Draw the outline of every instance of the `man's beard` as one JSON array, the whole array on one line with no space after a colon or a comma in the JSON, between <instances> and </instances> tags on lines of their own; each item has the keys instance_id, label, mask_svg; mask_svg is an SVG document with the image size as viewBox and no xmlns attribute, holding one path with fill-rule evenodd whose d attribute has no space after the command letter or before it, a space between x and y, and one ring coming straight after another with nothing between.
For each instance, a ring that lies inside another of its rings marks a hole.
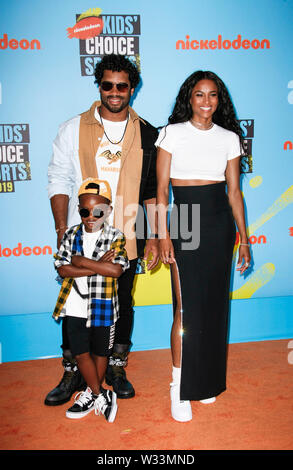
<instances>
[{"instance_id":1,"label":"man's beard","mask_svg":"<svg viewBox=\"0 0 293 470\"><path fill-rule=\"evenodd\" d=\"M101 101L105 108L111 112L114 113L118 113L129 106L130 98L131 96L129 92L129 95L125 96L122 97L118 95L117 98L120 98L121 100L120 106L112 106L112 105L108 103L108 99L113 98L115 97L111 95L106 98L102 96L101 97Z\"/></svg>"}]
</instances>

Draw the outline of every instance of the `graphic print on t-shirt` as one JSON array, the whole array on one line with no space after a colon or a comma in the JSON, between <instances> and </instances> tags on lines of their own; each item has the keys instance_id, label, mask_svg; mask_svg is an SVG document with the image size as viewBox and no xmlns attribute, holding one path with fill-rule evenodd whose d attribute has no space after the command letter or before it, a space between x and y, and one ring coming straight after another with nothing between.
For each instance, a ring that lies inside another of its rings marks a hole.
<instances>
[{"instance_id":1,"label":"graphic print on t-shirt","mask_svg":"<svg viewBox=\"0 0 293 470\"><path fill-rule=\"evenodd\" d=\"M120 171L123 139L121 140L125 132L128 120L115 122L103 119L103 124L105 132L99 146L96 156L96 161L98 176L101 179L107 180L110 185L112 193L112 207L114 208L117 189ZM109 225L113 225L114 213L113 210L108 218ZM100 115L96 112L96 118L101 122Z\"/></svg>"},{"instance_id":2,"label":"graphic print on t-shirt","mask_svg":"<svg viewBox=\"0 0 293 470\"><path fill-rule=\"evenodd\" d=\"M99 156L102 157L106 158L108 160L108 164L111 165L111 163L116 162L116 161L121 159L122 152L121 151L117 151L116 154L112 153L109 149L101 153Z\"/></svg>"}]
</instances>

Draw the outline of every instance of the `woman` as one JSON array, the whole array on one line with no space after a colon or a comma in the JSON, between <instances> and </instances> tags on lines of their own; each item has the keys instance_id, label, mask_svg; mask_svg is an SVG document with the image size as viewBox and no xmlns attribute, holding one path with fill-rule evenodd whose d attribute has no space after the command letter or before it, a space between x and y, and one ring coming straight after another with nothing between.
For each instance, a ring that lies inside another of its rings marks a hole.
<instances>
[{"instance_id":1,"label":"woman","mask_svg":"<svg viewBox=\"0 0 293 470\"><path fill-rule=\"evenodd\" d=\"M171 347L173 364L171 390L171 416L178 421L188 421L192 419L190 400L198 400L206 404L215 401L215 397L226 389L226 351L230 276L237 224L240 237L239 255L237 267L241 274L249 268L251 258L246 230L243 200L240 188L240 169L243 152L241 132L229 94L222 80L212 72L197 71L187 78L180 89L173 112L169 118L167 126L162 129L156 143L158 148L157 169L158 184L157 197L159 221L160 254L162 262L171 265L174 317L171 333ZM178 236L168 234L167 219L170 179L172 185L174 200L170 226L177 228ZM199 247L191 249L192 241L186 244L186 232L193 233L197 227L200 233ZM193 206L200 204L200 224L194 215ZM184 219L188 205L188 220Z\"/></svg>"}]
</instances>

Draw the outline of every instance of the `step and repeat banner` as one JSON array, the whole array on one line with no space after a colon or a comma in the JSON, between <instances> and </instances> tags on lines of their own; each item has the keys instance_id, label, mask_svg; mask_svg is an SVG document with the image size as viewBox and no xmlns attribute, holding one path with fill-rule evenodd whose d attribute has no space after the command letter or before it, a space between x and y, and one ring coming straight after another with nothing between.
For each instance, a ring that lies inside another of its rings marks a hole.
<instances>
[{"instance_id":1,"label":"step and repeat banner","mask_svg":"<svg viewBox=\"0 0 293 470\"><path fill-rule=\"evenodd\" d=\"M248 230L253 256L253 265L248 275L241 277L237 272L232 275L231 294L232 299L284 296L292 296L293 198L293 129L293 58L290 48L293 41L293 0L211 0L207 2L183 0L179 3L161 0L115 2L111 1L68 0L45 2L38 0L11 0L1 4L0 31L0 194L1 216L0 250L1 290L1 315L30 314L52 311L59 288L53 266L53 255L56 249L56 236L47 191L47 169L59 124L88 109L99 96L93 75L95 66L105 54L116 53L125 55L136 64L141 73L142 81L133 98L131 104L138 114L157 127L166 124L181 84L195 70L210 70L219 75L228 87L234 103L250 158L250 165L241 181L245 202ZM138 268L135 284L134 301L136 306L171 304L170 274L167 267L161 266L150 274L142 262Z\"/></svg>"}]
</instances>

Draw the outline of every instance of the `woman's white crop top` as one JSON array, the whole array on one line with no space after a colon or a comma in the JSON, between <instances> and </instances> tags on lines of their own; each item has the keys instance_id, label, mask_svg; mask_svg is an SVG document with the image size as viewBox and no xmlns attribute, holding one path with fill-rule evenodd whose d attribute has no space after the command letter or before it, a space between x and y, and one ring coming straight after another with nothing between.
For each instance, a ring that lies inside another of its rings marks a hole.
<instances>
[{"instance_id":1,"label":"woman's white crop top","mask_svg":"<svg viewBox=\"0 0 293 470\"><path fill-rule=\"evenodd\" d=\"M215 124L208 130L200 130L196 128L188 121L183 123L173 124L168 125L162 128L155 145L167 151L172 155L171 160L170 178L183 179L196 179L220 181L224 181L227 161L235 158L241 156L240 143L238 135Z\"/></svg>"}]
</instances>

